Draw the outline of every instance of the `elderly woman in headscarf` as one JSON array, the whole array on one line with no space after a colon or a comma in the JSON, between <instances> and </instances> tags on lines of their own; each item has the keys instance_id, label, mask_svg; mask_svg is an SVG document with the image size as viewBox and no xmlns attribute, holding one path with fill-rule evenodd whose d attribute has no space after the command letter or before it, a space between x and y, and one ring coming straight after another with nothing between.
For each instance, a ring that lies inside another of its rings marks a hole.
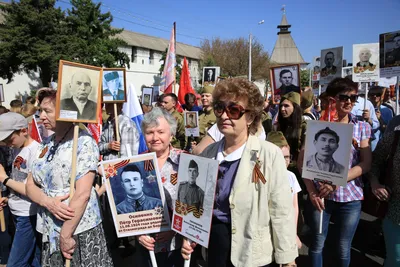
<instances>
[{"instance_id":1,"label":"elderly woman in headscarf","mask_svg":"<svg viewBox=\"0 0 400 267\"><path fill-rule=\"evenodd\" d=\"M275 259L276 263L286 266L295 266L294 261L298 254L297 250L295 229L287 225L294 225L294 212L290 187L287 177L285 161L282 153L278 147L255 136L260 121L263 108L263 99L257 86L245 79L235 78L229 78L217 84L213 93L214 102L213 107L219 130L225 135L222 140L212 144L203 151L202 156L220 161L208 252L208 266L264 266L269 264ZM194 244L184 241L181 253L186 260L193 251Z\"/></svg>"},{"instance_id":2,"label":"elderly woman in headscarf","mask_svg":"<svg viewBox=\"0 0 400 267\"><path fill-rule=\"evenodd\" d=\"M49 88L40 90L38 97L40 108L40 118L46 128L54 131L53 135L44 140L38 150L38 158L33 162L31 172L28 177L26 188L27 196L34 202L40 205L37 222L37 230L43 235L42 256L42 267L64 266L64 259L71 259L71 266L100 266L109 267L113 266L106 244L97 197L93 184L99 156L98 146L92 137L84 132L79 132L75 184L75 193L72 199L68 202L72 164L73 124L66 122L56 122L56 91Z\"/></svg>"},{"instance_id":3,"label":"elderly woman in headscarf","mask_svg":"<svg viewBox=\"0 0 400 267\"><path fill-rule=\"evenodd\" d=\"M158 107L154 107L151 111L145 114L142 123L142 129L149 152L155 152L161 177L165 195L170 214L172 213L178 190L177 177L178 167L180 155L183 151L172 147L171 142L172 138L175 134L177 127L177 121L167 111ZM137 254L136 264L142 267L147 266L151 267L151 264L148 251L155 251L156 258L158 267L170 267L175 266L179 267L183 265L183 260L180 254L180 250L182 239L173 231L169 231L156 234L153 238L143 235L138 237L139 245Z\"/></svg>"}]
</instances>

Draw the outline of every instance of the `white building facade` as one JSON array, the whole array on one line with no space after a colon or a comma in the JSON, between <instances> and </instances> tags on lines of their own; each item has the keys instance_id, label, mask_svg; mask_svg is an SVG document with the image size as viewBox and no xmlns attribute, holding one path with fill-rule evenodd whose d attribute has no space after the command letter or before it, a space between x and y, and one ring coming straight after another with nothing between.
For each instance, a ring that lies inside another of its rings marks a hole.
<instances>
[{"instance_id":1,"label":"white building facade","mask_svg":"<svg viewBox=\"0 0 400 267\"><path fill-rule=\"evenodd\" d=\"M162 54L168 47L169 40L124 30L118 37L126 41L129 46L120 47L121 51L126 53L130 59L130 66L126 72L126 77L127 87L131 84L135 87L137 94L141 96L141 88L144 86L151 86L158 87L161 79L160 72ZM3 86L4 96L4 100L1 104L9 109L9 102L17 98L24 99L31 94L31 90L35 90L42 87L38 72L33 72L28 75L27 73L16 74L12 82L7 84L6 80L0 78L0 82ZM195 88L199 87L199 80L201 80L200 60L201 52L200 48L184 44L178 42L176 45L176 51L177 57L181 58L183 63L183 57L187 58L189 69L191 75L192 85Z\"/></svg>"}]
</instances>

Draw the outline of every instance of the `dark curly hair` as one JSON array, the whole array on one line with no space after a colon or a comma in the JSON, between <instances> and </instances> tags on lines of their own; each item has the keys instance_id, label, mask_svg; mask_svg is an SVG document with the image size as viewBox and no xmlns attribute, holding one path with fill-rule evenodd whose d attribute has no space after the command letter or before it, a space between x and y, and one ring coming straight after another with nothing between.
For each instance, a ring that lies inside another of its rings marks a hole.
<instances>
[{"instance_id":1,"label":"dark curly hair","mask_svg":"<svg viewBox=\"0 0 400 267\"><path fill-rule=\"evenodd\" d=\"M222 98L232 100L239 100L247 101L247 109L250 115L253 120L249 127L249 133L254 135L257 131L261 121L262 112L263 110L264 100L257 86L253 83L244 78L228 78L218 83L215 88L213 94L213 101L216 102Z\"/></svg>"},{"instance_id":2,"label":"dark curly hair","mask_svg":"<svg viewBox=\"0 0 400 267\"><path fill-rule=\"evenodd\" d=\"M355 90L357 93L358 89L358 84L349 79L345 78L334 78L328 85L326 91L327 96L334 97L338 94L342 92L347 92Z\"/></svg>"}]
</instances>

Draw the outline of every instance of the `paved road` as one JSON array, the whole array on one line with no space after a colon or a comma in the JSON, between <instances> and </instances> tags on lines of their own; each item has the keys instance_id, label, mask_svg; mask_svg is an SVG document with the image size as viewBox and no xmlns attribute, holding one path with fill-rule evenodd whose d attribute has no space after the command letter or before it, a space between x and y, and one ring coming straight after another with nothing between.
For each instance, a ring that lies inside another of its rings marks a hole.
<instances>
[{"instance_id":1,"label":"paved road","mask_svg":"<svg viewBox=\"0 0 400 267\"><path fill-rule=\"evenodd\" d=\"M353 242L351 253L352 260L351 261L351 267L378 267L383 265L384 250L384 246L379 242L379 238L373 238L373 232L375 232L376 227L375 218L363 213ZM134 251L132 251L133 254L127 257L121 257L126 251L120 247L112 250L114 262L114 266L119 267L141 267L134 264ZM334 256L334 249L337 247L333 241L334 232L330 231L328 235L324 252L324 267L329 267L336 266L333 260ZM300 236L304 244L303 248L299 251L300 257L296 260L299 267L308 267L310 266L308 254L308 250L309 238L306 236ZM134 244L134 240L130 243ZM375 250L371 249L375 247Z\"/></svg>"}]
</instances>

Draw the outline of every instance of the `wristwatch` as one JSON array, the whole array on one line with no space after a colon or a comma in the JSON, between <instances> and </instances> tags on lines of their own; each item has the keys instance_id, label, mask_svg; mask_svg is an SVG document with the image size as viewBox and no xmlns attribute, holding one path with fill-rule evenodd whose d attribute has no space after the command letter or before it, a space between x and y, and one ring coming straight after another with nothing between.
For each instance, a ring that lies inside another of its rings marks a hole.
<instances>
[{"instance_id":1,"label":"wristwatch","mask_svg":"<svg viewBox=\"0 0 400 267\"><path fill-rule=\"evenodd\" d=\"M9 179L10 181L10 177L7 177L3 182L3 184L5 187L8 181Z\"/></svg>"}]
</instances>

